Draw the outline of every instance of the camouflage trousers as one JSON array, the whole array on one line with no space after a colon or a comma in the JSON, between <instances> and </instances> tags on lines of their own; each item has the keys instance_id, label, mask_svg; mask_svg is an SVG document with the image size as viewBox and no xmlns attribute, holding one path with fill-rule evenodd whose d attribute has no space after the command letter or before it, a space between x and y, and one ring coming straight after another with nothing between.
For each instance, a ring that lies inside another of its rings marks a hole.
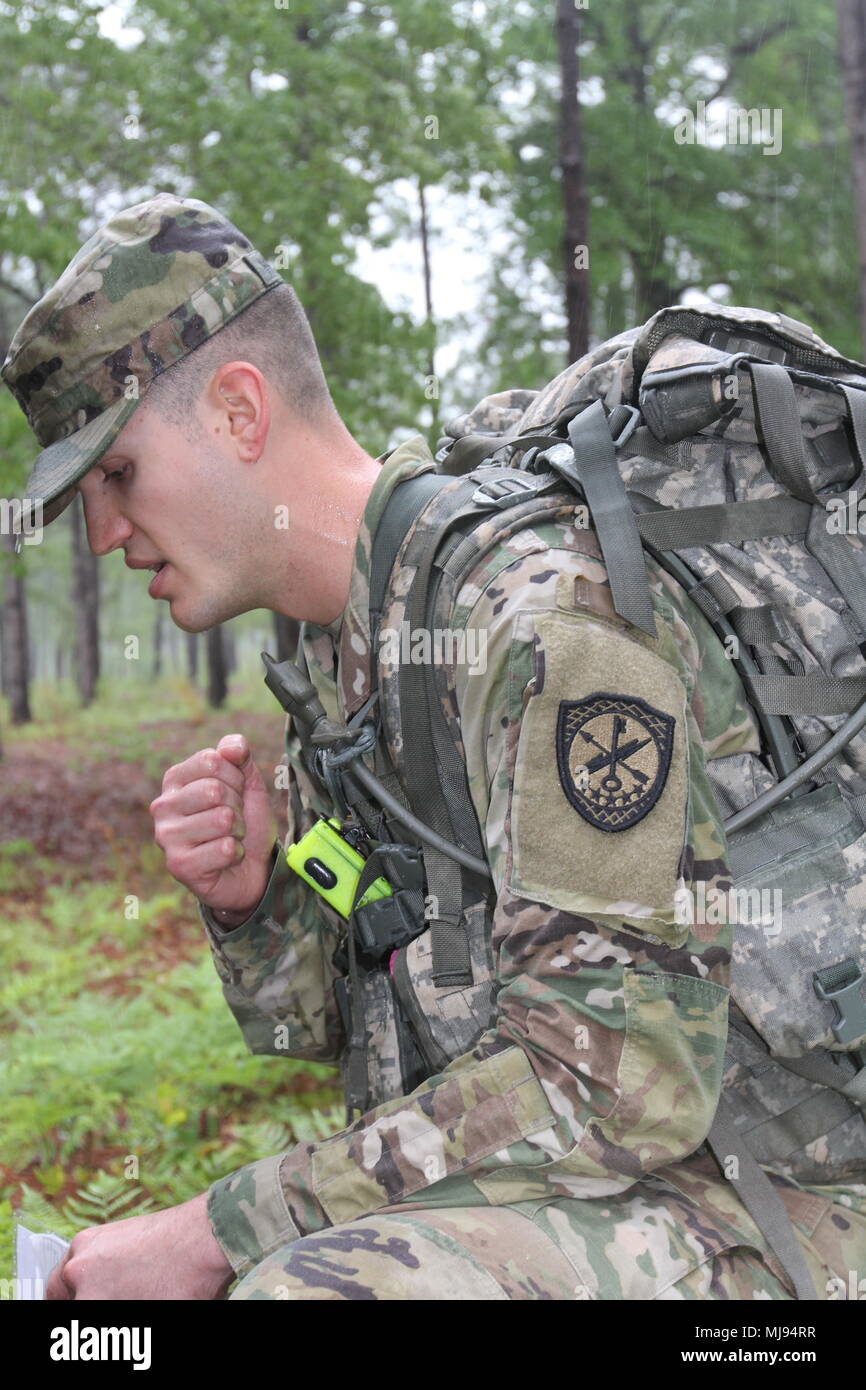
<instances>
[{"instance_id":1,"label":"camouflage trousers","mask_svg":"<svg viewBox=\"0 0 866 1390\"><path fill-rule=\"evenodd\" d=\"M235 1286L231 1299L342 1300L699 1300L794 1299L793 1286L730 1187L705 1168L702 1177L692 1164L683 1183L676 1167L665 1170L670 1176L645 1179L617 1196L592 1200L553 1196L495 1206L433 1206L429 1199L382 1208L372 1215L310 1234L271 1253ZM866 1299L866 1187L808 1188L773 1179L788 1209L820 1299Z\"/></svg>"}]
</instances>

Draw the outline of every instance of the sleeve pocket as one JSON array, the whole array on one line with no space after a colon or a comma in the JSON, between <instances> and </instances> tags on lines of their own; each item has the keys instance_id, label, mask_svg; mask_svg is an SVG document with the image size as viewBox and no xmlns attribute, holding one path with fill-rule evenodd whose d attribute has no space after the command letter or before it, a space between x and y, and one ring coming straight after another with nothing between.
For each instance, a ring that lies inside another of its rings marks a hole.
<instances>
[{"instance_id":1,"label":"sleeve pocket","mask_svg":"<svg viewBox=\"0 0 866 1390\"><path fill-rule=\"evenodd\" d=\"M515 1045L479 1061L467 1056L408 1096L379 1107L356 1128L317 1145L312 1155L312 1188L332 1224L353 1220L402 1199L513 1144L524 1137L550 1127L555 1118L526 1054Z\"/></svg>"},{"instance_id":2,"label":"sleeve pocket","mask_svg":"<svg viewBox=\"0 0 866 1390\"><path fill-rule=\"evenodd\" d=\"M616 1165L614 1156L618 1150L637 1157L644 1172L686 1157L702 1143L712 1124L719 1098L727 1032L728 989L709 980L686 975L624 971L626 1002L626 1036L617 1076L620 1098L612 1111L604 1119L589 1122L578 1151L604 1168Z\"/></svg>"}]
</instances>

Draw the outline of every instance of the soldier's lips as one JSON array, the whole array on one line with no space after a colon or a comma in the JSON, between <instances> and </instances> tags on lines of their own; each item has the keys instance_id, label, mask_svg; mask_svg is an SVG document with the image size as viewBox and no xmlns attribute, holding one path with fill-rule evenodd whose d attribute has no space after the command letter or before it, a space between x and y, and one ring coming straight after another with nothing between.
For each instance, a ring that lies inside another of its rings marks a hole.
<instances>
[{"instance_id":1,"label":"soldier's lips","mask_svg":"<svg viewBox=\"0 0 866 1390\"><path fill-rule=\"evenodd\" d=\"M148 592L151 597L155 599L160 597L163 589L167 573L170 567L169 562L163 562L162 566L157 572L150 584L148 588Z\"/></svg>"}]
</instances>

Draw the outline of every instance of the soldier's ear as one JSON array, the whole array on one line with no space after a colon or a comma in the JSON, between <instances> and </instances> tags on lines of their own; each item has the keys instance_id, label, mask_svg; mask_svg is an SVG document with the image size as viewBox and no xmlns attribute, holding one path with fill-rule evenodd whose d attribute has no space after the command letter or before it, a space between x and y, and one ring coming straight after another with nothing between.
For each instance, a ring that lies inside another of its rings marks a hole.
<instances>
[{"instance_id":1,"label":"soldier's ear","mask_svg":"<svg viewBox=\"0 0 866 1390\"><path fill-rule=\"evenodd\" d=\"M236 361L222 365L213 375L205 391L205 407L211 418L211 429L233 441L243 461L256 461L262 454L270 425L270 411L265 380L260 370L250 362Z\"/></svg>"}]
</instances>

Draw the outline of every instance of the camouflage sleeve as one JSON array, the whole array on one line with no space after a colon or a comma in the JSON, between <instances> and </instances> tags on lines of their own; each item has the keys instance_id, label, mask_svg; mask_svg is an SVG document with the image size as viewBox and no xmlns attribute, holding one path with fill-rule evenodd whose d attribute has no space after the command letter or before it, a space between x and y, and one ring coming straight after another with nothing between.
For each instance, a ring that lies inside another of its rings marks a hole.
<instances>
[{"instance_id":1,"label":"camouflage sleeve","mask_svg":"<svg viewBox=\"0 0 866 1390\"><path fill-rule=\"evenodd\" d=\"M249 1052L336 1063L346 1041L333 992L334 969L330 960L337 943L336 931L325 919L326 909L287 866L281 844L275 844L270 877L264 896L247 921L228 931L221 927L203 904L198 905L226 1002L237 1020Z\"/></svg>"},{"instance_id":2,"label":"camouflage sleeve","mask_svg":"<svg viewBox=\"0 0 866 1390\"><path fill-rule=\"evenodd\" d=\"M730 930L724 921L692 926L693 886L725 883L724 834L706 775L700 648L662 576L653 583L659 635L645 639L617 619L593 537L552 550L523 533L501 567L478 576L454 622L474 629L486 662L455 669L453 688L473 796L498 891L492 934L497 968L497 1017L473 1048L406 1096L379 1106L336 1136L248 1166L213 1185L208 1206L215 1233L239 1275L281 1242L398 1203L477 1206L558 1195L595 1197L622 1192L645 1175L685 1157L703 1142L718 1102L726 1035ZM730 664L711 673L721 682L713 728L724 724Z\"/></svg>"},{"instance_id":3,"label":"camouflage sleeve","mask_svg":"<svg viewBox=\"0 0 866 1390\"><path fill-rule=\"evenodd\" d=\"M279 841L272 852L270 877L262 899L246 921L227 930L200 901L198 907L225 998L238 1023L249 1051L323 1062L337 1062L345 1044L345 1035L333 988L337 974L331 960L339 939L340 917L289 869ZM287 726L285 767L287 791L288 844L307 831L316 817L316 794L304 770L297 741Z\"/></svg>"}]
</instances>

